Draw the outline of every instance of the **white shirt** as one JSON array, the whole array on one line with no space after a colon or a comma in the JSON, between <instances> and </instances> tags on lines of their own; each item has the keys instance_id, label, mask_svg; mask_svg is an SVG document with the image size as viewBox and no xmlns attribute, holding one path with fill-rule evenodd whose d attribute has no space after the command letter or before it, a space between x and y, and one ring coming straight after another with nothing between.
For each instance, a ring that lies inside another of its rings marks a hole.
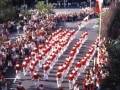
<instances>
[{"instance_id":1,"label":"white shirt","mask_svg":"<svg viewBox=\"0 0 120 90\"><path fill-rule=\"evenodd\" d=\"M28 44L24 44L26 45L23 47L28 48Z\"/></svg>"}]
</instances>

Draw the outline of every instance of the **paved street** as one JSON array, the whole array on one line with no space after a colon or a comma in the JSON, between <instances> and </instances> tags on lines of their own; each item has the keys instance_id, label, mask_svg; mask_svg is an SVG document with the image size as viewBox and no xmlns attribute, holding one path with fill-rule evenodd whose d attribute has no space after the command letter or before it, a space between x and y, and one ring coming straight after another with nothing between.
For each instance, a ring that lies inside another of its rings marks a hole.
<instances>
[{"instance_id":1,"label":"paved street","mask_svg":"<svg viewBox=\"0 0 120 90\"><path fill-rule=\"evenodd\" d=\"M69 49L71 49L73 45L77 40L80 36L82 32L87 30L89 34L88 39L83 45L80 50L80 51L75 60L75 62L81 59L85 53L88 49L91 44L95 39L97 36L97 32L96 28L93 28L94 24L95 23L90 23L96 20L91 20L86 26L79 31L77 33L75 37L75 38L76 39L71 42L69 47L68 48L64 53L65 54L61 56L58 60L58 61L53 68L53 70L51 70L49 77L49 81L47 81L41 80L40 83L44 84L46 89L49 90L58 90L56 86L56 80L55 75L57 71L56 70L58 66L59 65L63 63L68 54L69 54L70 50L68 50ZM19 80L17 80L14 84L13 82L15 78L15 71L13 71L13 67L10 67L8 70L6 76L5 74L6 79L11 83L8 86L9 89L7 90L13 89L11 90L15 90L14 89L18 83ZM26 90L35 90L34 86L34 82L30 80L30 76L29 75L27 76L23 76L22 74L21 82L22 80L24 87L25 85ZM69 29L75 28L77 31L77 25L76 23L78 22L74 22L72 23L66 23L64 27L63 28L67 27L68 29L71 28ZM65 78L62 85L63 86L65 90L68 90L68 82L67 78ZM43 71L42 69L39 71L41 75L43 75ZM71 71L72 69L74 67L71 67ZM79 79L78 82L80 83ZM22 61L23 60L19 61L22 62ZM81 75L80 78L82 77ZM80 86L82 86L81 84Z\"/></svg>"},{"instance_id":2,"label":"paved street","mask_svg":"<svg viewBox=\"0 0 120 90\"><path fill-rule=\"evenodd\" d=\"M96 20L97 19L93 19L91 20L82 28L81 29L79 32L78 30L74 40L72 41L68 47L68 48L58 60L51 71L49 76L49 80L48 81L40 80L40 83L45 85L45 89L48 90L58 90L56 82L56 77L55 75L57 71L57 67L64 62L65 58L69 55L70 50L73 46L76 41L77 41L80 36L82 32L87 31L88 31L88 41L87 39L85 43L84 43L79 51L78 55L76 57L75 61L70 69L70 72L73 68L75 63L82 58L85 53L86 53L93 41L95 41L95 40L98 35L97 30L99 29L96 27L94 27ZM18 81L22 81L24 86L25 86L26 90L36 90L34 86L34 82L32 80L31 82L31 77L30 75L24 76L22 74L22 76L21 80L16 80L16 81L14 84L13 82L15 78L15 70L14 72L13 67L9 67L7 71L7 74L5 74L6 80L10 82L10 84L8 84L8 90L15 90L15 88L18 83ZM65 29L65 28L72 29L77 29L75 30L79 29L77 27L77 22L67 22L66 24L65 22L62 28ZM66 78L64 78L64 80L62 84L62 85L64 88L64 90L68 90L68 79ZM82 86L81 81L83 78L83 74L80 76L79 77L77 81L80 85L81 88ZM12 33L11 36L12 37L16 37L17 35L16 33ZM43 70L41 69L40 68L39 72L42 76L43 74ZM23 60L20 60L21 64ZM68 9L66 10L64 11L66 11L70 10ZM74 10L75 9L71 10L74 11ZM59 9L58 11L60 11Z\"/></svg>"}]
</instances>

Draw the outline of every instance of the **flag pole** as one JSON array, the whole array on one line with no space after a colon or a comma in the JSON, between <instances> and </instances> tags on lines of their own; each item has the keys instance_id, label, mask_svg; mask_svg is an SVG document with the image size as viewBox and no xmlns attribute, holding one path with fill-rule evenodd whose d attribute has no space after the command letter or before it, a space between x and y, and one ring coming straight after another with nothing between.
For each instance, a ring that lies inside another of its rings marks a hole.
<instances>
[{"instance_id":1,"label":"flag pole","mask_svg":"<svg viewBox=\"0 0 120 90\"><path fill-rule=\"evenodd\" d=\"M98 47L98 53L97 62L99 65L99 60L100 50L101 38L100 39L101 35L101 30L102 24L101 26L102 22L102 12L100 12L100 16L99 21L100 19L99 24L99 41L98 45L97 49Z\"/></svg>"},{"instance_id":2,"label":"flag pole","mask_svg":"<svg viewBox=\"0 0 120 90\"><path fill-rule=\"evenodd\" d=\"M91 7L91 0L90 1L90 9Z\"/></svg>"}]
</instances>

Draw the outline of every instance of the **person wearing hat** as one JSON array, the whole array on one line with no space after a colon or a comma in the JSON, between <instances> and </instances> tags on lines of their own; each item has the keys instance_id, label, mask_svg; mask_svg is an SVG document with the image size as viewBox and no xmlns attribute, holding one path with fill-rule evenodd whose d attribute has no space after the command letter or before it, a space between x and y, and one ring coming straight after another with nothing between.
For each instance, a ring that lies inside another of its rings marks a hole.
<instances>
[{"instance_id":1,"label":"person wearing hat","mask_svg":"<svg viewBox=\"0 0 120 90\"><path fill-rule=\"evenodd\" d=\"M14 68L16 72L16 79L20 79L21 75L21 67L19 63L20 62L16 62L16 64Z\"/></svg>"},{"instance_id":2,"label":"person wearing hat","mask_svg":"<svg viewBox=\"0 0 120 90\"><path fill-rule=\"evenodd\" d=\"M63 90L63 89L62 85L60 88L59 86L59 90Z\"/></svg>"},{"instance_id":3,"label":"person wearing hat","mask_svg":"<svg viewBox=\"0 0 120 90\"><path fill-rule=\"evenodd\" d=\"M10 83L6 81L4 77L5 76L1 76L1 86L2 90L7 90L7 84Z\"/></svg>"},{"instance_id":4,"label":"person wearing hat","mask_svg":"<svg viewBox=\"0 0 120 90\"><path fill-rule=\"evenodd\" d=\"M73 90L81 90L79 89L79 85L80 84L76 83Z\"/></svg>"},{"instance_id":5,"label":"person wearing hat","mask_svg":"<svg viewBox=\"0 0 120 90\"><path fill-rule=\"evenodd\" d=\"M48 76L50 71L50 65L46 64L44 66L43 64L44 74L44 80L48 80Z\"/></svg>"},{"instance_id":6,"label":"person wearing hat","mask_svg":"<svg viewBox=\"0 0 120 90\"><path fill-rule=\"evenodd\" d=\"M38 49L39 48L35 47L33 49L34 54L35 52L35 57L38 56Z\"/></svg>"},{"instance_id":7,"label":"person wearing hat","mask_svg":"<svg viewBox=\"0 0 120 90\"><path fill-rule=\"evenodd\" d=\"M27 62L25 61L23 61L22 65L24 77L27 73Z\"/></svg>"},{"instance_id":8,"label":"person wearing hat","mask_svg":"<svg viewBox=\"0 0 120 90\"><path fill-rule=\"evenodd\" d=\"M34 72L35 68L32 63L31 63L29 67L29 73L32 74Z\"/></svg>"},{"instance_id":9,"label":"person wearing hat","mask_svg":"<svg viewBox=\"0 0 120 90\"><path fill-rule=\"evenodd\" d=\"M37 90L45 90L44 87L43 83L42 85L41 83L38 88L37 86Z\"/></svg>"},{"instance_id":10,"label":"person wearing hat","mask_svg":"<svg viewBox=\"0 0 120 90\"><path fill-rule=\"evenodd\" d=\"M36 88L39 86L39 79L42 78L43 79L41 75L36 72L36 69L33 73L31 80L35 80L34 81Z\"/></svg>"},{"instance_id":11,"label":"person wearing hat","mask_svg":"<svg viewBox=\"0 0 120 90\"><path fill-rule=\"evenodd\" d=\"M74 83L73 85L74 81L74 75L70 73L68 76L69 84L69 88L70 90L74 88Z\"/></svg>"},{"instance_id":12,"label":"person wearing hat","mask_svg":"<svg viewBox=\"0 0 120 90\"><path fill-rule=\"evenodd\" d=\"M61 87L62 80L62 76L61 72L57 72L56 77L57 83L57 87Z\"/></svg>"},{"instance_id":13,"label":"person wearing hat","mask_svg":"<svg viewBox=\"0 0 120 90\"><path fill-rule=\"evenodd\" d=\"M19 82L16 88L18 90L25 90L24 85L23 87L22 82Z\"/></svg>"}]
</instances>

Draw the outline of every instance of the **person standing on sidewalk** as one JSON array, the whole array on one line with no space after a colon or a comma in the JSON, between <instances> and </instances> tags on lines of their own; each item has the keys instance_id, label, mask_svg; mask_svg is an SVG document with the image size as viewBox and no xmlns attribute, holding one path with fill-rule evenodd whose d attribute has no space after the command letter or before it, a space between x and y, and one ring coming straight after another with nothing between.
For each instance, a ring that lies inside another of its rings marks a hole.
<instances>
[{"instance_id":1,"label":"person standing on sidewalk","mask_svg":"<svg viewBox=\"0 0 120 90\"><path fill-rule=\"evenodd\" d=\"M17 34L20 34L20 25L17 25Z\"/></svg>"},{"instance_id":2,"label":"person standing on sidewalk","mask_svg":"<svg viewBox=\"0 0 120 90\"><path fill-rule=\"evenodd\" d=\"M5 76L1 76L0 82L1 90L8 90L7 88L7 84L10 83L6 81L4 77Z\"/></svg>"}]
</instances>

